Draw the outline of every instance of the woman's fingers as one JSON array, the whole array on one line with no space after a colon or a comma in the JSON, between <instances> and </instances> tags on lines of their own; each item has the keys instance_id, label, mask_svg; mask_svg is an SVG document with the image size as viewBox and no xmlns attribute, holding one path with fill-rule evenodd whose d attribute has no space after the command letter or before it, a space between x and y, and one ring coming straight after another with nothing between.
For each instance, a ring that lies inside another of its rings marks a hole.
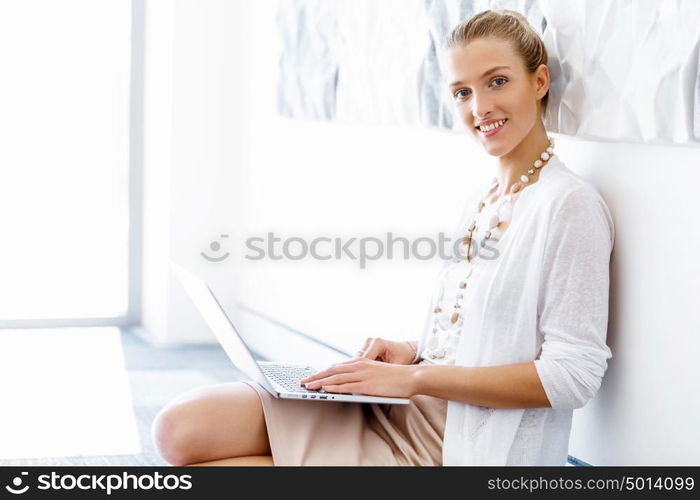
<instances>
[{"instance_id":1,"label":"woman's fingers","mask_svg":"<svg viewBox=\"0 0 700 500\"><path fill-rule=\"evenodd\" d=\"M385 355L386 347L385 342L381 339L375 339L375 341L371 344L363 357L372 360L376 360L378 359L383 360Z\"/></svg>"},{"instance_id":2,"label":"woman's fingers","mask_svg":"<svg viewBox=\"0 0 700 500\"><path fill-rule=\"evenodd\" d=\"M331 374L331 368L322 371L320 371L314 374L304 378L300 380L300 385L304 385L310 382L312 382L328 376Z\"/></svg>"},{"instance_id":3,"label":"woman's fingers","mask_svg":"<svg viewBox=\"0 0 700 500\"><path fill-rule=\"evenodd\" d=\"M317 389L323 386L324 387L328 385L338 385L356 381L354 374L348 373L341 374L333 375L311 382L305 384L308 389Z\"/></svg>"},{"instance_id":4,"label":"woman's fingers","mask_svg":"<svg viewBox=\"0 0 700 500\"><path fill-rule=\"evenodd\" d=\"M356 356L359 357L363 357L367 350L370 346L374 339L372 338L367 338L361 349L357 351Z\"/></svg>"},{"instance_id":5,"label":"woman's fingers","mask_svg":"<svg viewBox=\"0 0 700 500\"><path fill-rule=\"evenodd\" d=\"M384 361L386 356L386 341L381 338L372 338L370 343L364 350L364 352L360 357L371 360L379 360Z\"/></svg>"},{"instance_id":6,"label":"woman's fingers","mask_svg":"<svg viewBox=\"0 0 700 500\"><path fill-rule=\"evenodd\" d=\"M318 372L300 380L300 385L304 385L310 382L314 381L339 373L343 373L353 371L353 364L359 360L357 359L352 359L345 362L332 365L328 368L324 370Z\"/></svg>"},{"instance_id":7,"label":"woman's fingers","mask_svg":"<svg viewBox=\"0 0 700 500\"><path fill-rule=\"evenodd\" d=\"M341 384L328 385L324 385L323 388L326 392L341 393L363 393L362 383L358 382Z\"/></svg>"}]
</instances>

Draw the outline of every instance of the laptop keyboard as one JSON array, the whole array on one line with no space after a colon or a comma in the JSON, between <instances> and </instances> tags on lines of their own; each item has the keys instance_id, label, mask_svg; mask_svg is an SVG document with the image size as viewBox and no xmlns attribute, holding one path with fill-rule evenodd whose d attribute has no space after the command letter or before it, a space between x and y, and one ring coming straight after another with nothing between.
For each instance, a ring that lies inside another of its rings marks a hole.
<instances>
[{"instance_id":1,"label":"laptop keyboard","mask_svg":"<svg viewBox=\"0 0 700 500\"><path fill-rule=\"evenodd\" d=\"M267 377L273 380L289 392L304 393L324 393L323 389L315 390L310 390L301 385L299 381L316 372L314 370L303 366L287 365L260 361L258 364Z\"/></svg>"}]
</instances>

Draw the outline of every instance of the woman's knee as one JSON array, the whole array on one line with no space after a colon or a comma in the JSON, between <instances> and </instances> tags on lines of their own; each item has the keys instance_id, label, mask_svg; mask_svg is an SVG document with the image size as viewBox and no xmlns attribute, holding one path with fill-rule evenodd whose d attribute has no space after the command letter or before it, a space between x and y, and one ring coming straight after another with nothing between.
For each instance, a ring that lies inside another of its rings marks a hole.
<instances>
[{"instance_id":1,"label":"woman's knee","mask_svg":"<svg viewBox=\"0 0 700 500\"><path fill-rule=\"evenodd\" d=\"M177 406L166 406L155 416L151 429L152 439L157 451L166 461L172 465L185 465L189 463L189 447L188 425L185 408Z\"/></svg>"},{"instance_id":2,"label":"woman's knee","mask_svg":"<svg viewBox=\"0 0 700 500\"><path fill-rule=\"evenodd\" d=\"M205 387L193 390L180 396L164 407L155 418L152 425L152 438L157 450L166 461L173 465L184 465L212 458L255 454L263 454L270 451L259 396L251 387L243 383L231 383ZM263 435L254 438L242 429L256 429L261 426Z\"/></svg>"}]
</instances>

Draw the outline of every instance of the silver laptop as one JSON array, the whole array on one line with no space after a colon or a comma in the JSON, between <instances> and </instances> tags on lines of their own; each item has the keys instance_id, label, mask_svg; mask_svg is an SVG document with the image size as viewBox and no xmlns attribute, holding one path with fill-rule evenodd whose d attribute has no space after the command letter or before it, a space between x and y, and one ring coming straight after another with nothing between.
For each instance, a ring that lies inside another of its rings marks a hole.
<instances>
[{"instance_id":1,"label":"silver laptop","mask_svg":"<svg viewBox=\"0 0 700 500\"><path fill-rule=\"evenodd\" d=\"M407 404L411 401L406 398L382 397L364 395L356 393L332 393L321 390L309 390L300 384L300 380L319 371L311 366L258 360L247 344L245 338L234 325L209 286L201 279L173 262L170 262L174 272L211 329L233 364L251 379L257 382L276 398L296 399L311 401L336 401L391 404Z\"/></svg>"}]
</instances>

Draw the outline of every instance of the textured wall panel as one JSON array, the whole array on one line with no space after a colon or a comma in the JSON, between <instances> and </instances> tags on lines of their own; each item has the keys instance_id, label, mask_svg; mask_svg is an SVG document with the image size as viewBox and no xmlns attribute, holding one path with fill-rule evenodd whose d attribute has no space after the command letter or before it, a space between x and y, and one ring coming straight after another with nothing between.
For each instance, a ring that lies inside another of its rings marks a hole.
<instances>
[{"instance_id":1,"label":"textured wall panel","mask_svg":"<svg viewBox=\"0 0 700 500\"><path fill-rule=\"evenodd\" d=\"M557 0L541 0L540 5L548 23L544 36L553 63L550 67L556 83L558 99L548 116L551 129L573 136L662 143L686 143L697 139L693 130L694 93L698 78L698 45L700 41L700 1L608 0L566 2L573 6L564 10Z\"/></svg>"},{"instance_id":2,"label":"textured wall panel","mask_svg":"<svg viewBox=\"0 0 700 500\"><path fill-rule=\"evenodd\" d=\"M587 138L657 143L700 143L700 1L684 0L661 2L654 0L472 0L356 0L344 2L329 0L282 0L280 4L278 22L282 45L278 101L280 114L293 118L398 124L420 124L461 131L462 127L453 117L453 105L443 78L444 38L457 23L487 9L509 8L523 13L545 41L550 58L548 65L552 79L545 125L549 131Z\"/></svg>"},{"instance_id":3,"label":"textured wall panel","mask_svg":"<svg viewBox=\"0 0 700 500\"><path fill-rule=\"evenodd\" d=\"M420 123L418 95L421 85L420 70L429 36L426 11L422 0L352 0L337 3L339 30L340 77L338 87L338 101L337 118L342 121L359 121L377 123Z\"/></svg>"},{"instance_id":4,"label":"textured wall panel","mask_svg":"<svg viewBox=\"0 0 700 500\"><path fill-rule=\"evenodd\" d=\"M281 46L277 103L280 115L292 118L305 119L320 119L333 120L336 115L336 91L339 67L339 57L336 51L339 30L336 20L336 3L326 0L284 0L279 3L277 23Z\"/></svg>"}]
</instances>

